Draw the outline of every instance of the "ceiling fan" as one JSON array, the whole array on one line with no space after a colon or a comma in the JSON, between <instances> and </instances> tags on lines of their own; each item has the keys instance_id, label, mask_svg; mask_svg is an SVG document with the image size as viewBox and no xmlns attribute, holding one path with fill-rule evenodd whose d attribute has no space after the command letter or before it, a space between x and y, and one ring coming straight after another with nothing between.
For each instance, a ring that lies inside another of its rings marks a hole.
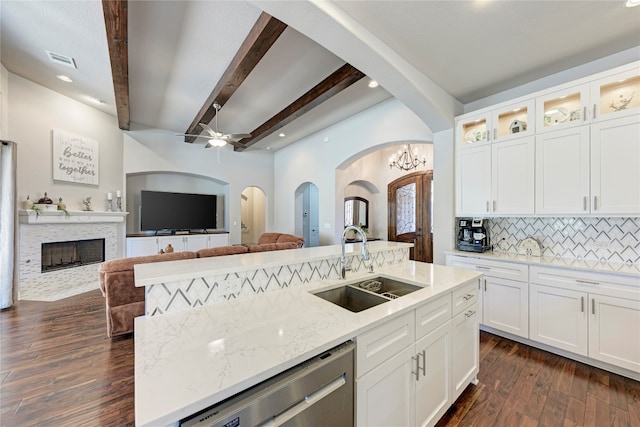
<instances>
[{"instance_id":1,"label":"ceiling fan","mask_svg":"<svg viewBox=\"0 0 640 427\"><path fill-rule=\"evenodd\" d=\"M242 144L238 144L234 139L250 138L251 134L246 133L232 134L226 134L218 130L218 114L221 107L219 104L215 103L213 105L216 111L215 120L215 130L203 122L199 124L207 134L175 134L178 136L187 136L199 138L204 138L208 140L204 148L218 147L222 147L228 143L235 145L242 146Z\"/></svg>"}]
</instances>

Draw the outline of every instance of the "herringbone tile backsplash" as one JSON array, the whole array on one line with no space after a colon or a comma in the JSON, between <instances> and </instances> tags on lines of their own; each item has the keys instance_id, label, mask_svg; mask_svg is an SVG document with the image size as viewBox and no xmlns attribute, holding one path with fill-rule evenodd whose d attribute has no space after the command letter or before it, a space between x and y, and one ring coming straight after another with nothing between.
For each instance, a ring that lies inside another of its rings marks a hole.
<instances>
[{"instance_id":1,"label":"herringbone tile backsplash","mask_svg":"<svg viewBox=\"0 0 640 427\"><path fill-rule=\"evenodd\" d=\"M491 218L489 222L490 237L495 251L517 253L517 248L520 241L530 236L539 240L543 246L543 256L552 256L578 259L640 264L640 218L590 218L586 217L572 218L543 217L538 218Z\"/></svg>"}]
</instances>

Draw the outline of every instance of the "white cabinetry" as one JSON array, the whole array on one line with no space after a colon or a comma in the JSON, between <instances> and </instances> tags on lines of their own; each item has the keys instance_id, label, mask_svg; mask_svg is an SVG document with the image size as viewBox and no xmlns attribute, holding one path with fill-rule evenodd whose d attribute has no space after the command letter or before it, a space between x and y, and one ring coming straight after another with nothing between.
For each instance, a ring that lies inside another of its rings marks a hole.
<instances>
[{"instance_id":1,"label":"white cabinetry","mask_svg":"<svg viewBox=\"0 0 640 427\"><path fill-rule=\"evenodd\" d=\"M464 149L457 152L457 216L467 216L530 214L534 213L534 163L535 143L533 137L523 137L517 139Z\"/></svg>"},{"instance_id":2,"label":"white cabinetry","mask_svg":"<svg viewBox=\"0 0 640 427\"><path fill-rule=\"evenodd\" d=\"M640 373L640 286L637 278L543 267L531 267L531 339L639 373Z\"/></svg>"},{"instance_id":3,"label":"white cabinetry","mask_svg":"<svg viewBox=\"0 0 640 427\"><path fill-rule=\"evenodd\" d=\"M446 262L447 266L469 269L484 273L480 283L480 311L479 322L486 326L525 338L529 337L529 301L528 278L528 266L520 264L451 255L447 255Z\"/></svg>"},{"instance_id":4,"label":"white cabinetry","mask_svg":"<svg viewBox=\"0 0 640 427\"><path fill-rule=\"evenodd\" d=\"M434 426L454 401L453 395L458 396L470 382L476 378L478 370L479 344L476 312L474 308L477 301L477 282L473 281L454 291L441 296L358 337L356 351L356 426Z\"/></svg>"},{"instance_id":5,"label":"white cabinetry","mask_svg":"<svg viewBox=\"0 0 640 427\"><path fill-rule=\"evenodd\" d=\"M640 76L638 63L634 63L532 95L536 98L492 107L456 118L456 216L534 215L640 215L640 95ZM527 123L526 131L514 133L509 123Z\"/></svg>"},{"instance_id":6,"label":"white cabinetry","mask_svg":"<svg viewBox=\"0 0 640 427\"><path fill-rule=\"evenodd\" d=\"M126 242L126 255L129 257L138 256L142 256L158 254L161 249L165 250L170 243L175 251L196 251L202 249L221 246L225 246L229 244L229 237L227 233L220 234L177 236L160 236L138 237L127 237Z\"/></svg>"},{"instance_id":7,"label":"white cabinetry","mask_svg":"<svg viewBox=\"0 0 640 427\"><path fill-rule=\"evenodd\" d=\"M591 192L592 200L591 211L599 215L612 214L640 214L640 114L612 120L602 121L591 125Z\"/></svg>"}]
</instances>

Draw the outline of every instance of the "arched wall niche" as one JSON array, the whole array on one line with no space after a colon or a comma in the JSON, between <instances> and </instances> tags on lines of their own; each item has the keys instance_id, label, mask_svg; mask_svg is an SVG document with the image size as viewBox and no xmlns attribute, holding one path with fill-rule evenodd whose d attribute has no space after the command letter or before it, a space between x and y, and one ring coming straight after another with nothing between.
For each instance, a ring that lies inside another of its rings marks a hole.
<instances>
[{"instance_id":1,"label":"arched wall niche","mask_svg":"<svg viewBox=\"0 0 640 427\"><path fill-rule=\"evenodd\" d=\"M142 190L218 195L217 218L218 218L217 231L228 231L229 211L228 203L229 197L229 184L223 181L206 176L187 173L159 171L132 173L126 175L126 207L129 212L126 223L127 234L140 234L140 199ZM177 207L167 207L168 209Z\"/></svg>"}]
</instances>

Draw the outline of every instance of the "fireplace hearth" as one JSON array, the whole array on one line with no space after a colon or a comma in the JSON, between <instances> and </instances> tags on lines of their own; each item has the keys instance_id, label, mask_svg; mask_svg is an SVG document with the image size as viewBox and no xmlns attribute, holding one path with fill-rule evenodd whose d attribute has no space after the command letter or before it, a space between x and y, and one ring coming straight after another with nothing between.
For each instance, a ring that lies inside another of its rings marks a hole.
<instances>
[{"instance_id":1,"label":"fireplace hearth","mask_svg":"<svg viewBox=\"0 0 640 427\"><path fill-rule=\"evenodd\" d=\"M56 242L42 243L41 254L41 272L43 273L72 268L86 265L99 263L105 261L105 238L97 239Z\"/></svg>"}]
</instances>

